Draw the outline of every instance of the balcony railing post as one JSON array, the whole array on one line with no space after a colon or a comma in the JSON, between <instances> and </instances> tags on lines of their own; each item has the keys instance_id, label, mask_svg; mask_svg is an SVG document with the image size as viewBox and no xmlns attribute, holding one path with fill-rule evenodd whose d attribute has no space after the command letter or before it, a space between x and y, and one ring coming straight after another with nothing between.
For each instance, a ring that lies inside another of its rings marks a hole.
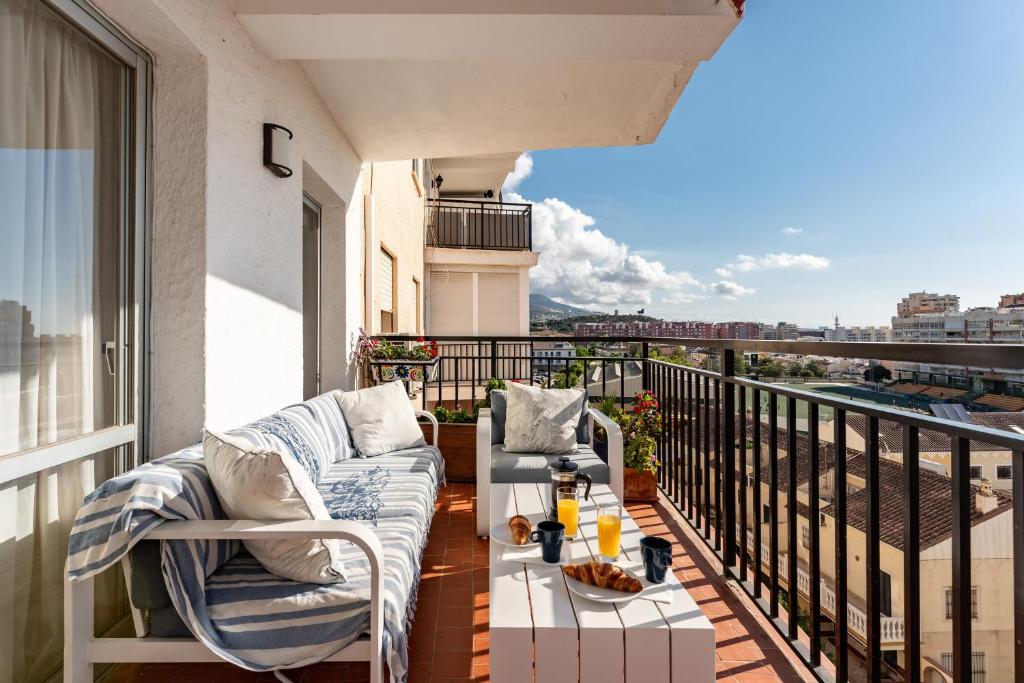
<instances>
[{"instance_id":1,"label":"balcony railing post","mask_svg":"<svg viewBox=\"0 0 1024 683\"><path fill-rule=\"evenodd\" d=\"M867 615L866 634L866 673L868 683L878 683L881 679L880 614L880 510L880 469L879 418L870 415L867 420L866 450L865 455L865 488L867 495L865 515L866 535L866 608Z\"/></svg>"},{"instance_id":2,"label":"balcony railing post","mask_svg":"<svg viewBox=\"0 0 1024 683\"><path fill-rule=\"evenodd\" d=\"M647 390L651 389L650 374L650 368L648 360L649 356L649 343L645 341L641 343L641 354L642 358L641 362L642 366L642 389Z\"/></svg>"},{"instance_id":3,"label":"balcony railing post","mask_svg":"<svg viewBox=\"0 0 1024 683\"><path fill-rule=\"evenodd\" d=\"M905 664L905 682L916 683L921 680L920 647L921 632L920 623L920 563L919 559L920 541L920 499L918 466L919 450L919 433L916 427L905 425L904 430L903 458L904 528L904 611L905 627L904 636Z\"/></svg>"},{"instance_id":4,"label":"balcony railing post","mask_svg":"<svg viewBox=\"0 0 1024 683\"><path fill-rule=\"evenodd\" d=\"M723 406L724 418L722 422L723 433L722 440L724 447L724 463L723 467L725 507L724 551L723 560L724 565L730 572L736 563L735 549L736 545L736 445L735 441L736 413L735 399L736 395L736 386L728 381L735 375L735 350L723 348L721 362L721 373L723 380Z\"/></svg>"},{"instance_id":5,"label":"balcony railing post","mask_svg":"<svg viewBox=\"0 0 1024 683\"><path fill-rule=\"evenodd\" d=\"M953 677L955 681L970 681L972 669L972 603L971 556L971 499L973 494L970 483L970 440L962 437L952 437L951 451L952 489L952 584L953 606L952 622L953 632Z\"/></svg>"},{"instance_id":6,"label":"balcony railing post","mask_svg":"<svg viewBox=\"0 0 1024 683\"><path fill-rule=\"evenodd\" d=\"M1015 473L1012 480L1013 506L1013 538L1014 614L1017 615L1014 622L1015 636L1014 640L1015 644L1014 651L1015 671L1019 676L1024 670L1024 617L1019 616L1024 614L1024 451L1013 451L1011 472Z\"/></svg>"},{"instance_id":7,"label":"balcony railing post","mask_svg":"<svg viewBox=\"0 0 1024 683\"><path fill-rule=\"evenodd\" d=\"M499 343L495 340L491 340L491 355L490 372L492 378L498 378L497 344Z\"/></svg>"}]
</instances>

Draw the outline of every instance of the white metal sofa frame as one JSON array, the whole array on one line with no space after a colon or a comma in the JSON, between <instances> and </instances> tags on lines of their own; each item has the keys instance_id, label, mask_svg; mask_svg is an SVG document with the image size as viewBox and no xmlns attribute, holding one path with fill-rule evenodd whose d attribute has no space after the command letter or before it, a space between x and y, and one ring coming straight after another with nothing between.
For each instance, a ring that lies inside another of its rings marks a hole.
<instances>
[{"instance_id":1,"label":"white metal sofa frame","mask_svg":"<svg viewBox=\"0 0 1024 683\"><path fill-rule=\"evenodd\" d=\"M368 661L370 666L370 683L383 683L383 546L370 527L361 522L331 519L278 522L247 520L209 520L165 521L146 533L140 540L212 540L335 539L351 541L365 553L370 567L370 635L361 637L324 661ZM131 606L137 638L94 637L94 577L69 582L65 571L64 600L64 683L93 683L93 664L128 663L184 663L221 662L225 661L198 640L189 637L173 638L146 637L140 611ZM428 418L433 427L433 446L438 444L438 423L433 414L417 410L416 416ZM129 592L131 575L128 554L121 562Z\"/></svg>"},{"instance_id":2,"label":"white metal sofa frame","mask_svg":"<svg viewBox=\"0 0 1024 683\"><path fill-rule=\"evenodd\" d=\"M476 434L476 505L477 535L482 538L488 537L491 529L490 516L491 462L491 408L484 408L479 411ZM594 433L595 423L600 425L605 431L607 436L610 488L618 500L622 502L624 491L624 451L622 434L618 424L595 408L588 407L588 431L590 444L594 444Z\"/></svg>"}]
</instances>

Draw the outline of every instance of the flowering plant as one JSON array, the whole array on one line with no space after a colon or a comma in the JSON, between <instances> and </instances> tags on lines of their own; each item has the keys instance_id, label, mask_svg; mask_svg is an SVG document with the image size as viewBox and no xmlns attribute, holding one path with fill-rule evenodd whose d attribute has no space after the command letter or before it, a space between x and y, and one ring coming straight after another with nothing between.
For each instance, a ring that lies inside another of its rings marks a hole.
<instances>
[{"instance_id":1,"label":"flowering plant","mask_svg":"<svg viewBox=\"0 0 1024 683\"><path fill-rule=\"evenodd\" d=\"M631 409L627 412L621 412L615 417L622 431L624 448L624 466L643 472L656 473L659 463L656 453L657 439L661 432L662 416L657 398L650 391L644 390L637 393L634 397Z\"/></svg>"},{"instance_id":2,"label":"flowering plant","mask_svg":"<svg viewBox=\"0 0 1024 683\"><path fill-rule=\"evenodd\" d=\"M356 346L355 356L358 363L364 360L427 361L435 359L440 355L439 344L435 341L420 337L417 344L410 348L400 344L396 344L386 339L375 338L367 335L364 330L360 329L360 336Z\"/></svg>"}]
</instances>

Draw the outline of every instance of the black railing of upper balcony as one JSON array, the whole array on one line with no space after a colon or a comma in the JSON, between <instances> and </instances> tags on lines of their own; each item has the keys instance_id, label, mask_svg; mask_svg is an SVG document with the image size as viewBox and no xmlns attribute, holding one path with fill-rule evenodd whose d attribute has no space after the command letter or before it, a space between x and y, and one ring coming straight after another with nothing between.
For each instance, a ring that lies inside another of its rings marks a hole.
<instances>
[{"instance_id":1,"label":"black railing of upper balcony","mask_svg":"<svg viewBox=\"0 0 1024 683\"><path fill-rule=\"evenodd\" d=\"M426 213L425 221L426 227L425 246L456 248L530 251L532 247L532 206L528 204L442 198L427 200L425 209Z\"/></svg>"},{"instance_id":2,"label":"black railing of upper balcony","mask_svg":"<svg viewBox=\"0 0 1024 683\"><path fill-rule=\"evenodd\" d=\"M437 337L443 348L437 376L421 390L424 408L441 403L469 408L484 395L483 385L489 377L555 386L568 383L585 384L593 401L612 396L623 408L640 388L650 389L660 400L663 422L658 444L660 491L722 561L725 573L734 578L820 681L901 679L911 683L933 679L924 669L940 666L936 648L952 652L949 674L954 681L971 682L977 648L972 647L972 525L979 520L975 501L981 490L971 483L971 452L977 444L1004 449L1012 462L1012 489L997 495L994 515L1007 514L1012 525L1012 559L1000 557L1012 575L1006 648L1004 664L1002 681L1024 678L1024 435L830 394L734 375L737 352L779 353L1001 368L1024 368L1024 346L1001 345L870 343L584 337ZM949 632L937 642L922 639L922 540L934 543L937 523L949 544ZM700 348L718 356L717 371L688 367L649 357L650 344ZM949 476L939 475L921 461L922 435L948 443ZM618 345L629 357L609 354L570 358L556 356L552 343ZM898 459L882 456L880 430L903 437ZM859 451L848 444L848 428L856 421L862 429L864 445ZM830 416L831 440L824 439L819 422L826 410ZM894 566L892 550L902 550L902 566ZM829 547L822 542L826 525L833 527ZM583 373L564 371L574 361ZM981 590L1007 590L1002 586L981 586ZM387 337L393 341L413 341L413 337ZM902 582L902 590L892 590L894 578Z\"/></svg>"}]
</instances>

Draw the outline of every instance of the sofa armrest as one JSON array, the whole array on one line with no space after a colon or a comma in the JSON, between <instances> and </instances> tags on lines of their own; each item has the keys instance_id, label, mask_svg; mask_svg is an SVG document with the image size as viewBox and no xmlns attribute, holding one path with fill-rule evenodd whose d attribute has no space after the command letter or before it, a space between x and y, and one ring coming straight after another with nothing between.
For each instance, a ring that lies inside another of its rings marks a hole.
<instances>
[{"instance_id":1,"label":"sofa armrest","mask_svg":"<svg viewBox=\"0 0 1024 683\"><path fill-rule=\"evenodd\" d=\"M617 423L597 409L592 407L587 411L590 419L591 442L593 442L593 431L595 423L600 425L604 430L607 436L608 450L608 464L610 472L610 488L621 503L624 493L624 449L621 429Z\"/></svg>"},{"instance_id":2,"label":"sofa armrest","mask_svg":"<svg viewBox=\"0 0 1024 683\"><path fill-rule=\"evenodd\" d=\"M222 540L317 539L338 539L352 542L365 553L370 569L370 597L369 658L371 683L380 683L383 679L384 579L383 575L384 551L380 540L367 523L344 520L258 521L254 520L190 520L186 521L165 521L143 535L145 540ZM94 633L95 593L93 576L71 580L65 568L64 599L64 681L92 681L93 662L135 662L139 659L95 658L97 650L108 652L132 646L134 640L121 638L95 638Z\"/></svg>"},{"instance_id":3,"label":"sofa armrest","mask_svg":"<svg viewBox=\"0 0 1024 683\"><path fill-rule=\"evenodd\" d=\"M490 459L491 447L491 408L482 408L478 414L476 433L476 475L477 535L482 538L488 537L490 530L490 501L491 467Z\"/></svg>"},{"instance_id":4,"label":"sofa armrest","mask_svg":"<svg viewBox=\"0 0 1024 683\"><path fill-rule=\"evenodd\" d=\"M439 426L437 418L430 411L419 410L414 412L417 418L424 417L432 424L433 430L432 446L437 447L439 442Z\"/></svg>"}]
</instances>

